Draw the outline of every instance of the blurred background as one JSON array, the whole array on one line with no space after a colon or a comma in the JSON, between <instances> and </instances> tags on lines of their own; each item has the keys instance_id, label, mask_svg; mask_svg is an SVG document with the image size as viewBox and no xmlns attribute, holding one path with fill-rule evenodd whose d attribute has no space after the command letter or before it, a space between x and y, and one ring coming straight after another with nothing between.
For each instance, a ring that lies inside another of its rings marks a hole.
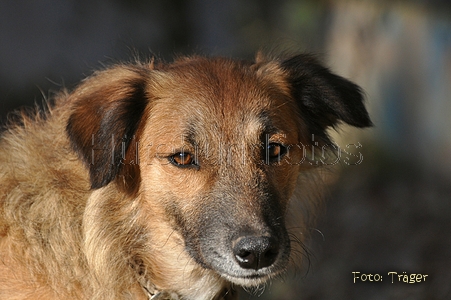
<instances>
[{"instance_id":1,"label":"blurred background","mask_svg":"<svg viewBox=\"0 0 451 300\"><path fill-rule=\"evenodd\" d=\"M260 49L275 52L314 52L336 72L354 81L363 87L375 127L368 130L354 130L344 127L336 141L341 146L360 143L363 162L358 165L343 165L336 171L326 197L326 211L320 215L319 222L312 230L312 240L306 245L310 253L306 266L268 285L265 290L242 295L241 299L451 299L451 4L448 0L372 1L231 0L227 1L192 0L36 0L0 1L0 121L4 123L8 112L22 106L42 103L42 98L63 87L72 88L81 79L105 64L128 59L137 55L144 57L155 56L170 62L174 55L195 53L250 58ZM387 274L392 271L428 275L426 282L411 284L391 280ZM353 272L381 274L383 282L353 282Z\"/></svg>"}]
</instances>

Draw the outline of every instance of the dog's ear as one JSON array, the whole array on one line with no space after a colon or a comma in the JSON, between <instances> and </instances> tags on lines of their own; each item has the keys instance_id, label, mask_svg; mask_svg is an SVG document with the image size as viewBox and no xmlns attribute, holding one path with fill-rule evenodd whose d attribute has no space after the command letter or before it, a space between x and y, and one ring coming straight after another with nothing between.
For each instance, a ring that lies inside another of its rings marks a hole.
<instances>
[{"instance_id":1,"label":"dog's ear","mask_svg":"<svg viewBox=\"0 0 451 300\"><path fill-rule=\"evenodd\" d=\"M66 128L72 147L80 156L89 168L91 188L95 189L100 188L115 180L126 191L132 193L138 189L140 178L137 153L138 149L137 141L139 137L141 120L144 118L145 110L148 100L146 93L146 84L148 76L147 68L139 66L120 66L102 71L90 77L69 96L69 100L73 107Z\"/></svg>"},{"instance_id":2,"label":"dog's ear","mask_svg":"<svg viewBox=\"0 0 451 300\"><path fill-rule=\"evenodd\" d=\"M332 73L328 69L324 67L311 55L304 54L298 55L283 61L280 66L287 74L292 96L295 100L299 108L300 113L309 128L310 133L315 135L327 142L330 141L325 130L329 127L333 127L341 121L356 127L364 127L373 126L363 103L363 97L361 89L355 84L346 79Z\"/></svg>"}]
</instances>

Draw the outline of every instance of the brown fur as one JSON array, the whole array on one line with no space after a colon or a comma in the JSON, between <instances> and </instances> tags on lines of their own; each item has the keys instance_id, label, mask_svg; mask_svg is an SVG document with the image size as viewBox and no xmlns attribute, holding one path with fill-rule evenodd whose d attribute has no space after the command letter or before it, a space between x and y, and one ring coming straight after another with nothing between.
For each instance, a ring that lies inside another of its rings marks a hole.
<instances>
[{"instance_id":1,"label":"brown fur","mask_svg":"<svg viewBox=\"0 0 451 300\"><path fill-rule=\"evenodd\" d=\"M284 271L295 243L291 243L285 227L288 208L304 173L311 169L312 163L302 161L313 133L320 146L330 142L325 131L342 121L358 127L370 126L370 122L357 86L322 67L311 56L301 55L286 59L267 59L260 55L254 63L221 58L183 57L170 64L123 64L95 73L72 92L60 94L44 117L23 117L22 124L9 126L0 140L0 299L146 299L156 291L167 293L168 297L184 299L235 299L232 284L256 286ZM264 253L273 256L264 266L236 262L236 245L241 243L255 251L253 244L241 241L248 237L257 237L260 249L266 241L272 247ZM289 146L281 161L265 161L267 144ZM181 152L192 154L197 159L186 167L175 165L171 155ZM299 222L297 242L303 241L303 223Z\"/></svg>"}]
</instances>

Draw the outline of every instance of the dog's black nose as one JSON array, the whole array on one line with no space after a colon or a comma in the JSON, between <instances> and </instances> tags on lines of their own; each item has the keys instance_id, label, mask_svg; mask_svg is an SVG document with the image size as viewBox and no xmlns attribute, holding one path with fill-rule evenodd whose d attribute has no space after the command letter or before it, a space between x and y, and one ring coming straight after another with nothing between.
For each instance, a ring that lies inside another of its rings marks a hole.
<instances>
[{"instance_id":1,"label":"dog's black nose","mask_svg":"<svg viewBox=\"0 0 451 300\"><path fill-rule=\"evenodd\" d=\"M272 265L275 261L279 252L279 245L278 241L274 238L265 236L244 236L246 237L241 237L235 240L233 247L233 252L237 261L242 268L249 269L253 269L257 270Z\"/></svg>"}]
</instances>

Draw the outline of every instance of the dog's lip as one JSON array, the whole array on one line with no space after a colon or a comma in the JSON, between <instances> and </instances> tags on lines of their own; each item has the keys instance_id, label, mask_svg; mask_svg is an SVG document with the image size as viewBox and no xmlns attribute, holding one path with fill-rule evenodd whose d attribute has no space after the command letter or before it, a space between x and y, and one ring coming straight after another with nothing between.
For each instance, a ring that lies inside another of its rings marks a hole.
<instances>
[{"instance_id":1,"label":"dog's lip","mask_svg":"<svg viewBox=\"0 0 451 300\"><path fill-rule=\"evenodd\" d=\"M252 270L239 268L232 270L226 270L223 268L212 267L215 271L222 277L233 283L243 286L256 286L264 283L270 279L284 272L286 268L279 264L268 267L257 270Z\"/></svg>"},{"instance_id":2,"label":"dog's lip","mask_svg":"<svg viewBox=\"0 0 451 300\"><path fill-rule=\"evenodd\" d=\"M237 279L252 280L260 280L271 276L268 274L253 274L253 275L235 276L230 276Z\"/></svg>"},{"instance_id":3,"label":"dog's lip","mask_svg":"<svg viewBox=\"0 0 451 300\"><path fill-rule=\"evenodd\" d=\"M281 272L279 271L274 271L276 272L271 272L259 273L240 275L224 273L220 275L225 278L227 280L235 284L242 286L252 287L253 286L257 286L266 282L271 278L275 276Z\"/></svg>"},{"instance_id":4,"label":"dog's lip","mask_svg":"<svg viewBox=\"0 0 451 300\"><path fill-rule=\"evenodd\" d=\"M255 279L262 278L268 276L275 272L269 271L271 272L255 272L251 274L245 274L241 275L226 273L229 276L237 278L248 279Z\"/></svg>"}]
</instances>

